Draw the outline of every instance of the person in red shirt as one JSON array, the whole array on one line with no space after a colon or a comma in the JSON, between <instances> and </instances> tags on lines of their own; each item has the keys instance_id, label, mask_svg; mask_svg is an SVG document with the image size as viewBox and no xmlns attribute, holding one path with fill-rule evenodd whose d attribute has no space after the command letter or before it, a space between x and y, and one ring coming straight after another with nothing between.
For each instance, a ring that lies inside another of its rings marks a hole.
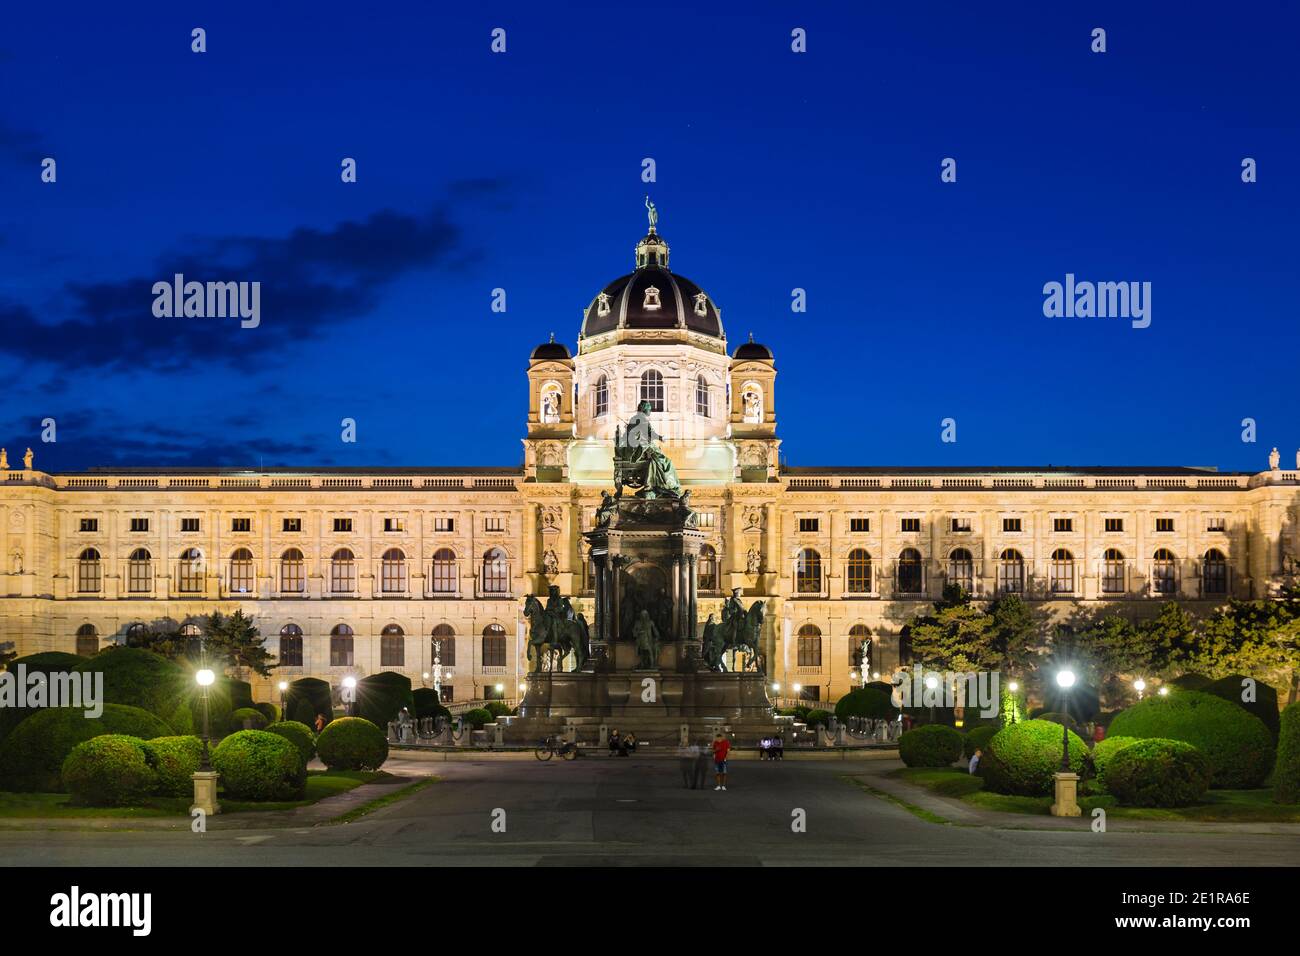
<instances>
[{"instance_id":1,"label":"person in red shirt","mask_svg":"<svg viewBox=\"0 0 1300 956\"><path fill-rule=\"evenodd\" d=\"M716 782L715 791L726 791L727 759L731 744L722 734L718 732L712 745L712 750L715 767L715 776Z\"/></svg>"}]
</instances>

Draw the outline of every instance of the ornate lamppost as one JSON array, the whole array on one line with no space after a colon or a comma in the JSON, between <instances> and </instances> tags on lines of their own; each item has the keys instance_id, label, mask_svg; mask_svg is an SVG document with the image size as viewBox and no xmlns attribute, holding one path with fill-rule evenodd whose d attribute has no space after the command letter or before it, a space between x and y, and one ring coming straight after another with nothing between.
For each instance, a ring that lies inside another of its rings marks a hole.
<instances>
[{"instance_id":1,"label":"ornate lamppost","mask_svg":"<svg viewBox=\"0 0 1300 956\"><path fill-rule=\"evenodd\" d=\"M202 709L202 726L200 767L192 776L194 791L194 802L190 812L198 811L204 814L214 814L219 812L219 805L216 798L218 774L213 770L210 759L210 720L209 691L216 678L212 670L205 667L195 673L196 682L201 689Z\"/></svg>"},{"instance_id":2,"label":"ornate lamppost","mask_svg":"<svg viewBox=\"0 0 1300 956\"><path fill-rule=\"evenodd\" d=\"M1062 727L1063 750L1061 768L1054 776L1054 786L1055 800L1050 809L1051 815L1062 816L1081 816L1081 811L1077 799L1078 775L1071 772L1069 762L1069 726L1063 722ZM1076 680L1075 674L1067 668L1063 668L1056 674L1056 682L1062 693L1062 716L1068 715L1068 695Z\"/></svg>"}]
</instances>

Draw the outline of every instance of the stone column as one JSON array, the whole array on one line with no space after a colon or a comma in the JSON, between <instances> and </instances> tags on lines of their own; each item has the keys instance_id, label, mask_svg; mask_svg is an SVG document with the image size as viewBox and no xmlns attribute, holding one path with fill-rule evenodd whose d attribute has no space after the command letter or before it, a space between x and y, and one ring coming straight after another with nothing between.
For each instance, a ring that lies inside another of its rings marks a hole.
<instances>
[{"instance_id":1,"label":"stone column","mask_svg":"<svg viewBox=\"0 0 1300 956\"><path fill-rule=\"evenodd\" d=\"M673 632L679 639L683 637L685 633L683 609L682 574L682 556L673 556L672 567L672 604L673 608L672 619L672 626Z\"/></svg>"}]
</instances>

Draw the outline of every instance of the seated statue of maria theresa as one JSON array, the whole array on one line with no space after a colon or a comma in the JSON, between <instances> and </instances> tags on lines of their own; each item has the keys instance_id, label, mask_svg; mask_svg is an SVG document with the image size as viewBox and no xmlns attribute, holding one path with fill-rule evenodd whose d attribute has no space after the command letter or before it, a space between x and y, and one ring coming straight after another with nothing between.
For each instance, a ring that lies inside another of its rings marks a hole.
<instances>
[{"instance_id":1,"label":"seated statue of maria theresa","mask_svg":"<svg viewBox=\"0 0 1300 956\"><path fill-rule=\"evenodd\" d=\"M650 401L641 401L638 410L627 423L623 446L615 449L616 469L631 477L634 472L643 489L637 494L643 497L671 496L680 498L681 486L673 464L655 442L663 438L653 429L649 416L652 407ZM637 481L629 480L626 483L635 487Z\"/></svg>"}]
</instances>

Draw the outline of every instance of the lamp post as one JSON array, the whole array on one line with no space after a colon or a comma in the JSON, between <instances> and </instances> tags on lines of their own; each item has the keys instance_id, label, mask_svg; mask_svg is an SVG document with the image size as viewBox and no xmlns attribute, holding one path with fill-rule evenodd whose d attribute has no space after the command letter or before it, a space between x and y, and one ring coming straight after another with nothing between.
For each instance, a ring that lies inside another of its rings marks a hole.
<instances>
[{"instance_id":1,"label":"lamp post","mask_svg":"<svg viewBox=\"0 0 1300 956\"><path fill-rule=\"evenodd\" d=\"M1062 816L1081 816L1081 811L1077 799L1078 775L1070 771L1068 750L1069 742L1068 724L1062 722L1063 753L1060 771L1055 774L1055 800L1050 809L1051 815ZM1076 680L1074 672L1067 668L1063 668L1056 674L1056 682L1062 693L1062 716L1068 715L1068 695Z\"/></svg>"},{"instance_id":2,"label":"lamp post","mask_svg":"<svg viewBox=\"0 0 1300 956\"><path fill-rule=\"evenodd\" d=\"M212 768L209 749L210 727L209 689L215 680L215 673L206 667L196 672L195 679L200 689L202 704L202 745L199 769L192 776L194 791L194 801L190 812L200 811L204 814L214 814L219 812L219 805L216 798L218 774Z\"/></svg>"},{"instance_id":3,"label":"lamp post","mask_svg":"<svg viewBox=\"0 0 1300 956\"><path fill-rule=\"evenodd\" d=\"M1146 688L1146 684L1144 680L1138 677L1133 684L1134 688L1137 692L1139 701L1143 699L1143 693Z\"/></svg>"},{"instance_id":4,"label":"lamp post","mask_svg":"<svg viewBox=\"0 0 1300 956\"><path fill-rule=\"evenodd\" d=\"M1013 698L1011 708L1011 723L1016 723L1018 714L1019 706L1018 693L1019 687L1018 682L1013 680L1008 683L1008 688Z\"/></svg>"},{"instance_id":5,"label":"lamp post","mask_svg":"<svg viewBox=\"0 0 1300 956\"><path fill-rule=\"evenodd\" d=\"M355 716L355 702L357 681L354 676L349 675L343 678L343 686L345 691L344 700L347 705L347 710L348 716Z\"/></svg>"},{"instance_id":6,"label":"lamp post","mask_svg":"<svg viewBox=\"0 0 1300 956\"><path fill-rule=\"evenodd\" d=\"M287 720L288 716L286 712L286 698L288 686L288 682L282 680L278 684L278 688L280 692L280 720Z\"/></svg>"},{"instance_id":7,"label":"lamp post","mask_svg":"<svg viewBox=\"0 0 1300 956\"><path fill-rule=\"evenodd\" d=\"M1157 692L1159 696L1168 696L1169 692L1168 686L1164 686L1162 685Z\"/></svg>"},{"instance_id":8,"label":"lamp post","mask_svg":"<svg viewBox=\"0 0 1300 956\"><path fill-rule=\"evenodd\" d=\"M925 687L932 692L938 687L938 679L934 675L930 675L925 678ZM930 723L935 724L935 710L933 700L933 696L931 696L930 715Z\"/></svg>"}]
</instances>

